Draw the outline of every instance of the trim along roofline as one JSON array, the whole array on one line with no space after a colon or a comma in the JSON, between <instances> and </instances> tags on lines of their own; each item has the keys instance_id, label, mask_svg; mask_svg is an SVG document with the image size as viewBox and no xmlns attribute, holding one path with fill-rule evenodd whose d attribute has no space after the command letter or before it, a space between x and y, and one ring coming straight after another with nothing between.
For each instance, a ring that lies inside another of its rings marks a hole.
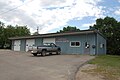
<instances>
[{"instance_id":1,"label":"trim along roofline","mask_svg":"<svg viewBox=\"0 0 120 80\"><path fill-rule=\"evenodd\" d=\"M57 33L52 33L44 34L32 35L28 36L14 37L10 37L9 40L13 40L24 39L33 39L34 38L45 37L43 38L48 37L52 37L59 36L72 35L84 34L97 33L104 37L106 39L98 30L82 30L75 32L71 32Z\"/></svg>"}]
</instances>

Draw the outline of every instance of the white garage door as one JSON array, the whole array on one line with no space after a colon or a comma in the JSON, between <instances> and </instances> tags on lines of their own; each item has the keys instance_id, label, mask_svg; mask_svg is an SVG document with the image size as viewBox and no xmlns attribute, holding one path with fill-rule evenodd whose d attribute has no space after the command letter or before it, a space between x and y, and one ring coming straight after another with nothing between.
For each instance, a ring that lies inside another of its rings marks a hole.
<instances>
[{"instance_id":1,"label":"white garage door","mask_svg":"<svg viewBox=\"0 0 120 80\"><path fill-rule=\"evenodd\" d=\"M20 51L20 47L21 41L19 40L15 40L14 43L14 51Z\"/></svg>"},{"instance_id":2,"label":"white garage door","mask_svg":"<svg viewBox=\"0 0 120 80\"><path fill-rule=\"evenodd\" d=\"M35 39L29 39L27 40L26 41L26 52L27 52L29 47L32 46L36 45L35 44Z\"/></svg>"},{"instance_id":3,"label":"white garage door","mask_svg":"<svg viewBox=\"0 0 120 80\"><path fill-rule=\"evenodd\" d=\"M43 41L43 43L55 43L55 38L44 38Z\"/></svg>"}]
</instances>

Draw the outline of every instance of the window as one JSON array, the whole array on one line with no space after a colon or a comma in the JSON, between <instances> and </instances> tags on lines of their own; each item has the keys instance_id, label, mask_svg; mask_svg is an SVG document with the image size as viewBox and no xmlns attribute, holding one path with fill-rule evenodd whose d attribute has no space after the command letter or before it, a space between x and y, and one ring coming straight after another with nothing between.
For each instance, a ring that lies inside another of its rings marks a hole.
<instances>
[{"instance_id":1,"label":"window","mask_svg":"<svg viewBox=\"0 0 120 80\"><path fill-rule=\"evenodd\" d=\"M80 47L80 42L78 41L71 41L70 44L71 47Z\"/></svg>"}]
</instances>

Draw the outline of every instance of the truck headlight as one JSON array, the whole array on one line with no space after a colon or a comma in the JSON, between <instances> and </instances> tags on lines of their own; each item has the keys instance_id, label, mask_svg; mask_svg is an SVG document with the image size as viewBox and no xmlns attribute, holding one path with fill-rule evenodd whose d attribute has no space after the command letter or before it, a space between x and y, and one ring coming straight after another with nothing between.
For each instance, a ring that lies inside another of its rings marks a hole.
<instances>
[{"instance_id":1,"label":"truck headlight","mask_svg":"<svg viewBox=\"0 0 120 80\"><path fill-rule=\"evenodd\" d=\"M33 51L30 52L33 53Z\"/></svg>"}]
</instances>

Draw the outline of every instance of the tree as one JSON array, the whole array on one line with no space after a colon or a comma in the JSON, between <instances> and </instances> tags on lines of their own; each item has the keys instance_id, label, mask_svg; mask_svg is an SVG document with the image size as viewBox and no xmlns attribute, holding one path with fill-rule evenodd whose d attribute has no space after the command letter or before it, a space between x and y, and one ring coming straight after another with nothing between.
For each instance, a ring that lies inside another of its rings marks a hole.
<instances>
[{"instance_id":1,"label":"tree","mask_svg":"<svg viewBox=\"0 0 120 80\"><path fill-rule=\"evenodd\" d=\"M57 33L68 32L73 32L80 31L80 29L75 28L77 27L68 26L67 27L63 27L63 30L57 31Z\"/></svg>"},{"instance_id":2,"label":"tree","mask_svg":"<svg viewBox=\"0 0 120 80\"><path fill-rule=\"evenodd\" d=\"M105 17L104 19L100 18L96 20L96 24L95 24L89 28L94 29L96 29L100 31L107 39L107 53L111 54L115 54L120 55L120 44L119 46L120 42L120 22L119 22L115 19L112 17Z\"/></svg>"},{"instance_id":3,"label":"tree","mask_svg":"<svg viewBox=\"0 0 120 80\"><path fill-rule=\"evenodd\" d=\"M0 21L0 48L2 48L4 44L3 42L4 40L3 35L4 37L4 26L5 26L3 22Z\"/></svg>"},{"instance_id":4,"label":"tree","mask_svg":"<svg viewBox=\"0 0 120 80\"><path fill-rule=\"evenodd\" d=\"M30 30L26 28L28 27L26 26L20 26L16 25L15 28L15 36L23 36L30 35Z\"/></svg>"},{"instance_id":5,"label":"tree","mask_svg":"<svg viewBox=\"0 0 120 80\"><path fill-rule=\"evenodd\" d=\"M5 26L4 23L0 22L0 48L10 48L10 43L11 43L9 39L7 38L11 37L22 36L30 35L30 32L28 28L26 27L28 26L17 26L19 25L13 26L11 25Z\"/></svg>"}]
</instances>

